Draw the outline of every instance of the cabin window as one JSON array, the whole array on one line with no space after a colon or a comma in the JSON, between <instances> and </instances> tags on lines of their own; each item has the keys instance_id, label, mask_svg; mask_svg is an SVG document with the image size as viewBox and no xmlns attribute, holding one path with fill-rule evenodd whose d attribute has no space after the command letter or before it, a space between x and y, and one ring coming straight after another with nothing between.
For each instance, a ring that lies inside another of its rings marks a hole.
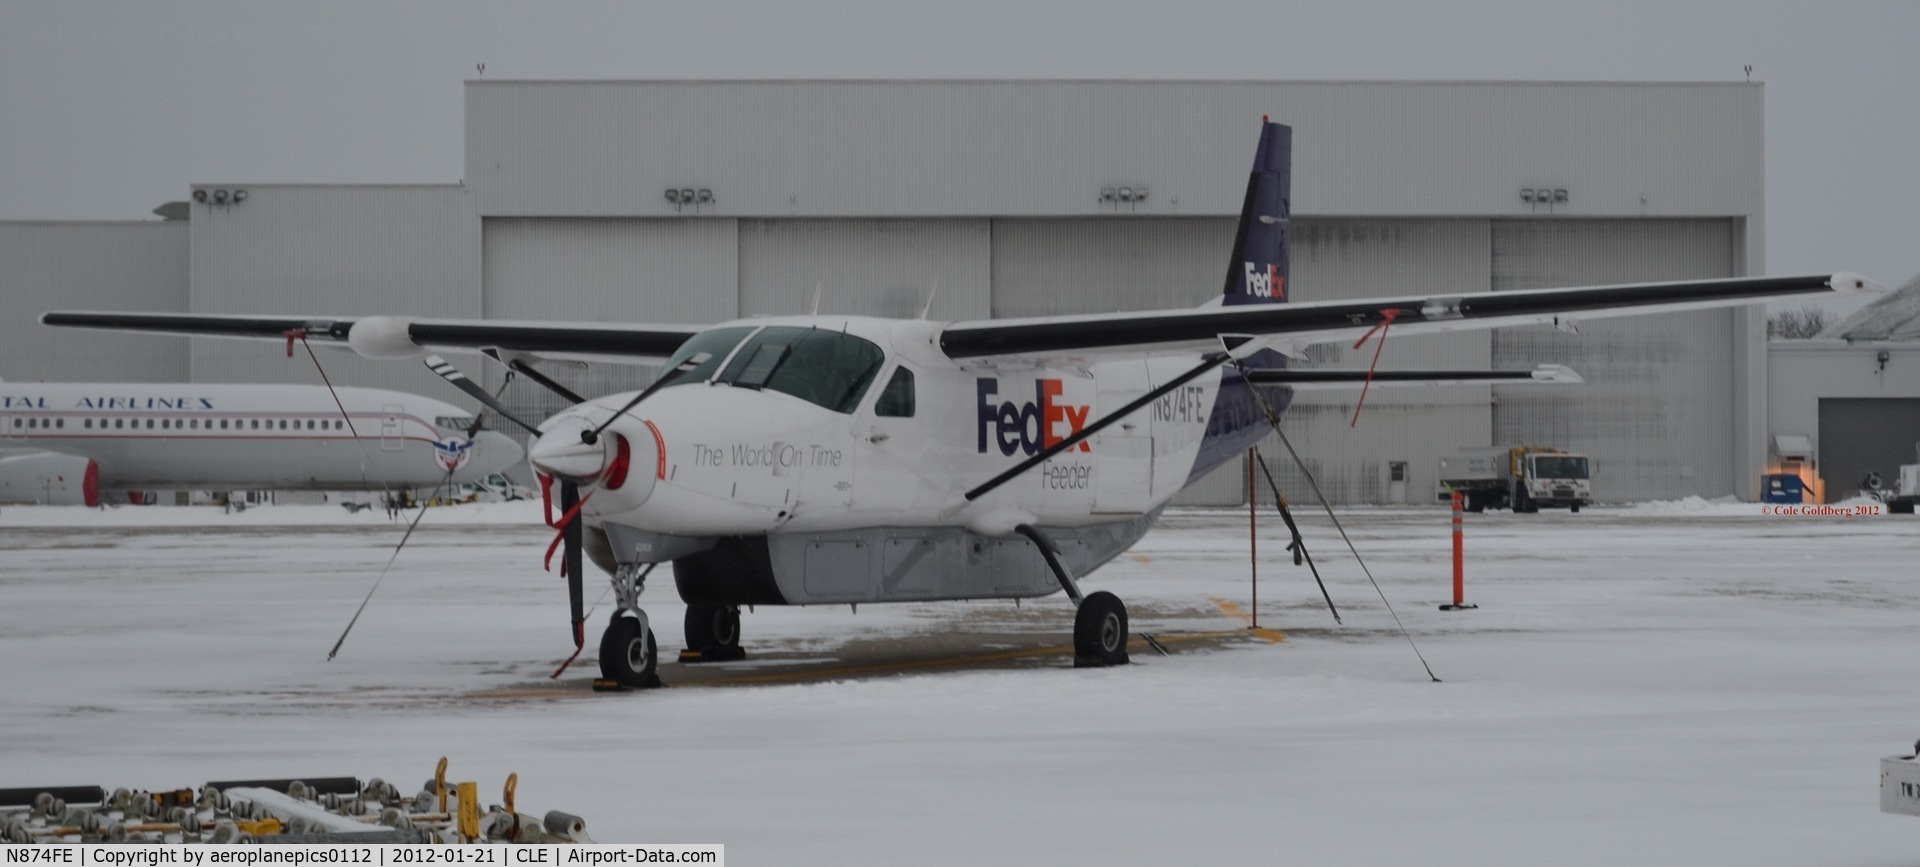
<instances>
[{"instance_id":1,"label":"cabin window","mask_svg":"<svg viewBox=\"0 0 1920 867\"><path fill-rule=\"evenodd\" d=\"M199 429L198 419L194 419L189 422L190 428L195 429Z\"/></svg>"},{"instance_id":2,"label":"cabin window","mask_svg":"<svg viewBox=\"0 0 1920 867\"><path fill-rule=\"evenodd\" d=\"M336 420L334 423L334 428L337 430L344 429L345 425L343 420Z\"/></svg>"},{"instance_id":3,"label":"cabin window","mask_svg":"<svg viewBox=\"0 0 1920 867\"><path fill-rule=\"evenodd\" d=\"M278 429L283 430L287 429L287 422L284 418L278 421Z\"/></svg>"},{"instance_id":4,"label":"cabin window","mask_svg":"<svg viewBox=\"0 0 1920 867\"><path fill-rule=\"evenodd\" d=\"M707 356L691 366L689 370L673 379L667 386L674 386L705 382L740 342L755 331L753 326L714 329L695 335L680 346L667 360L662 369L663 376L703 353Z\"/></svg>"},{"instance_id":5,"label":"cabin window","mask_svg":"<svg viewBox=\"0 0 1920 867\"><path fill-rule=\"evenodd\" d=\"M93 421L91 419L87 419L83 421L83 428L91 429L93 425Z\"/></svg>"},{"instance_id":6,"label":"cabin window","mask_svg":"<svg viewBox=\"0 0 1920 867\"><path fill-rule=\"evenodd\" d=\"M155 421L150 418L145 420L146 422L146 427L151 430L155 425Z\"/></svg>"},{"instance_id":7,"label":"cabin window","mask_svg":"<svg viewBox=\"0 0 1920 867\"><path fill-rule=\"evenodd\" d=\"M259 419L254 419L250 421L250 429L258 429L260 425Z\"/></svg>"},{"instance_id":8,"label":"cabin window","mask_svg":"<svg viewBox=\"0 0 1920 867\"><path fill-rule=\"evenodd\" d=\"M877 417L913 417L915 413L915 400L914 377L911 371L904 367L897 367L889 381L876 401L874 412Z\"/></svg>"},{"instance_id":9,"label":"cabin window","mask_svg":"<svg viewBox=\"0 0 1920 867\"><path fill-rule=\"evenodd\" d=\"M62 429L64 428L64 419L55 419L55 427Z\"/></svg>"},{"instance_id":10,"label":"cabin window","mask_svg":"<svg viewBox=\"0 0 1920 867\"><path fill-rule=\"evenodd\" d=\"M716 381L743 387L762 388L794 396L836 412L851 413L885 361L885 353L870 341L845 333L814 328L777 326L764 328L743 346Z\"/></svg>"},{"instance_id":11,"label":"cabin window","mask_svg":"<svg viewBox=\"0 0 1920 867\"><path fill-rule=\"evenodd\" d=\"M31 418L27 420L27 427L31 429L32 428L37 428L37 419Z\"/></svg>"},{"instance_id":12,"label":"cabin window","mask_svg":"<svg viewBox=\"0 0 1920 867\"><path fill-rule=\"evenodd\" d=\"M114 426L117 430L124 426L124 419L114 419Z\"/></svg>"},{"instance_id":13,"label":"cabin window","mask_svg":"<svg viewBox=\"0 0 1920 867\"><path fill-rule=\"evenodd\" d=\"M221 429L228 429L229 425L229 420L225 419L220 419L219 425Z\"/></svg>"}]
</instances>

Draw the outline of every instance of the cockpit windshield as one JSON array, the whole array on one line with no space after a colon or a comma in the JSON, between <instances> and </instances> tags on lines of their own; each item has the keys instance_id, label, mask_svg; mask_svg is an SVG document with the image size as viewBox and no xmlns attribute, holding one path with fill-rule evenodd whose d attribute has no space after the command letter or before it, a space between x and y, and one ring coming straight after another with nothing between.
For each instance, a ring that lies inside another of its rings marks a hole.
<instances>
[{"instance_id":1,"label":"cockpit windshield","mask_svg":"<svg viewBox=\"0 0 1920 867\"><path fill-rule=\"evenodd\" d=\"M1589 478L1588 461L1586 457L1558 456L1535 456L1534 460L1534 477L1542 479L1567 479L1584 480Z\"/></svg>"},{"instance_id":2,"label":"cockpit windshield","mask_svg":"<svg viewBox=\"0 0 1920 867\"><path fill-rule=\"evenodd\" d=\"M870 341L841 332L812 328L772 326L760 330L737 353L715 381L743 388L765 389L787 394L840 413L851 413L885 361L884 351Z\"/></svg>"},{"instance_id":3,"label":"cockpit windshield","mask_svg":"<svg viewBox=\"0 0 1920 867\"><path fill-rule=\"evenodd\" d=\"M688 339L667 360L662 369L662 376L669 376L677 367L703 353L707 356L696 363L686 372L678 376L663 387L669 387L704 382L712 375L733 348L755 330L752 326L713 329L700 333Z\"/></svg>"}]
</instances>

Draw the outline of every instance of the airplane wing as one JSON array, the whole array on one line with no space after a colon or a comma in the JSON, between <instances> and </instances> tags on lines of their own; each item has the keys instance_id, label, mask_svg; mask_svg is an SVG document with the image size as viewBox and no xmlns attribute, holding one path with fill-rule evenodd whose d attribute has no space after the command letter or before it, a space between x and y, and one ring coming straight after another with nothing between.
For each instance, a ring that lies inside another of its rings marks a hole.
<instances>
[{"instance_id":1,"label":"airplane wing","mask_svg":"<svg viewBox=\"0 0 1920 867\"><path fill-rule=\"evenodd\" d=\"M284 340L292 333L302 334L311 342L352 348L363 355L378 358L412 357L425 349L452 350L496 349L529 353L545 358L637 362L665 360L687 339L705 329L703 325L435 319L377 316L353 318L331 317L53 311L40 316L45 325L165 334Z\"/></svg>"},{"instance_id":2,"label":"airplane wing","mask_svg":"<svg viewBox=\"0 0 1920 867\"><path fill-rule=\"evenodd\" d=\"M940 334L940 346L952 359L1050 360L1218 350L1222 335L1254 335L1265 345L1288 351L1319 343L1355 340L1390 319L1392 335L1423 334L1756 304L1779 298L1885 290L1857 274L1727 279L1297 303L1232 305L1180 310L973 321L949 324ZM423 350L496 349L529 353L546 358L641 362L662 360L705 326L488 320L442 320L379 316L352 318L56 311L41 315L46 325L153 333L283 340L291 333L303 333L309 340L348 346L368 358L412 358Z\"/></svg>"},{"instance_id":3,"label":"airplane wing","mask_svg":"<svg viewBox=\"0 0 1920 867\"><path fill-rule=\"evenodd\" d=\"M1370 372L1363 370L1321 370L1288 368L1247 370L1247 377L1257 385L1286 385L1296 390L1309 389L1315 390L1359 387L1370 382L1371 386L1423 386L1544 383L1549 384L1578 384L1586 381L1574 371L1564 365L1544 364L1528 370L1383 370Z\"/></svg>"},{"instance_id":4,"label":"airplane wing","mask_svg":"<svg viewBox=\"0 0 1920 867\"><path fill-rule=\"evenodd\" d=\"M1221 335L1253 335L1275 349L1297 350L1312 344L1355 340L1390 320L1393 335L1437 333L1756 304L1779 298L1885 290L1855 273L1829 275L1722 279L1460 294L1441 294L1370 299L1221 306L1184 310L972 321L950 324L940 335L941 348L953 359L1058 359L1120 354L1219 350Z\"/></svg>"}]
</instances>

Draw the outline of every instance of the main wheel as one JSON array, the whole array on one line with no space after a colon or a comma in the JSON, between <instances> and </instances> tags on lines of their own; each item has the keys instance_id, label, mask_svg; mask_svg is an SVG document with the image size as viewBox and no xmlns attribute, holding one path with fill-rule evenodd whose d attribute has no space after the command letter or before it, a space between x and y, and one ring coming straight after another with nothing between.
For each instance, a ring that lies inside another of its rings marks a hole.
<instances>
[{"instance_id":1,"label":"main wheel","mask_svg":"<svg viewBox=\"0 0 1920 867\"><path fill-rule=\"evenodd\" d=\"M650 628L644 628L637 619L615 612L603 636L600 647L599 663L603 677L629 687L648 688L660 685L656 672L657 652L655 640Z\"/></svg>"},{"instance_id":2,"label":"main wheel","mask_svg":"<svg viewBox=\"0 0 1920 867\"><path fill-rule=\"evenodd\" d=\"M1126 647L1128 639L1128 619L1125 607L1119 598L1110 592L1100 591L1087 596L1081 602L1075 617L1074 642L1077 666L1109 666L1129 663Z\"/></svg>"},{"instance_id":3,"label":"main wheel","mask_svg":"<svg viewBox=\"0 0 1920 867\"><path fill-rule=\"evenodd\" d=\"M724 661L744 658L744 652L740 646L740 615L738 606L697 603L688 603L683 623L687 649L698 656L683 655L682 661Z\"/></svg>"}]
</instances>

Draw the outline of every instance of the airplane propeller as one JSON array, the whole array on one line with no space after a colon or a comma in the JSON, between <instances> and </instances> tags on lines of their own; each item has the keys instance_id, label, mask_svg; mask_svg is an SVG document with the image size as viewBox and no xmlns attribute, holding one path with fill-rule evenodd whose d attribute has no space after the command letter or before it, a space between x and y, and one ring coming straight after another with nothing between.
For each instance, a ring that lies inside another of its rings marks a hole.
<instances>
[{"instance_id":1,"label":"airplane propeller","mask_svg":"<svg viewBox=\"0 0 1920 867\"><path fill-rule=\"evenodd\" d=\"M549 511L548 523L561 531L555 545L562 548L562 570L567 579L571 619L570 632L575 644L575 658L583 650L585 634L583 528L578 513L582 502L577 481L564 476L542 477L543 502L547 500L553 480L559 481L561 521L553 522ZM536 436L540 434L539 428L511 413L497 398L441 357L430 354L424 361L428 369L488 408Z\"/></svg>"}]
</instances>

